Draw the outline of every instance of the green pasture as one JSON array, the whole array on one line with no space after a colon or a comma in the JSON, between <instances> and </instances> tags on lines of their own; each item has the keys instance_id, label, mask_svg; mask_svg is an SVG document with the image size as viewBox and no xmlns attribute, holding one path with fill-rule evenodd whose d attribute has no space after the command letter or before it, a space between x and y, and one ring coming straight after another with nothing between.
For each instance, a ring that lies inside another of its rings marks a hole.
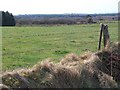
<instances>
[{"instance_id":1,"label":"green pasture","mask_svg":"<svg viewBox=\"0 0 120 90\"><path fill-rule=\"evenodd\" d=\"M74 53L79 55L87 51L91 51L93 52L97 51L98 41L99 37L100 25L98 24L84 24L82 25L70 25L50 26L31 26L11 27L2 27L2 64L3 70L11 70L19 68L30 67L32 66L38 62L49 58L50 59L56 62L59 62L66 54L70 53ZM112 23L111 21L111 23L107 23L109 26L110 40L113 41L111 42L118 41L118 23L116 22Z\"/></svg>"}]
</instances>

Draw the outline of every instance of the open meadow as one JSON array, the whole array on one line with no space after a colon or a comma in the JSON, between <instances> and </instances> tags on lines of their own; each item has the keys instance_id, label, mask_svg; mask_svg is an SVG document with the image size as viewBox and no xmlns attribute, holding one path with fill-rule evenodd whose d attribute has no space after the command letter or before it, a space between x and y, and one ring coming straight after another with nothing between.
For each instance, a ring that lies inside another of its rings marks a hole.
<instances>
[{"instance_id":1,"label":"open meadow","mask_svg":"<svg viewBox=\"0 0 120 90\"><path fill-rule=\"evenodd\" d=\"M71 53L75 53L79 55L87 51L89 51L93 52L97 51L98 45L99 35L100 29L100 25L98 24L84 24L80 25L70 25L50 26L31 26L11 27L3 27L2 30L2 63L3 71L6 70L11 70L19 68L30 67L37 63L38 62L44 60L48 58L56 62L59 62L66 54ZM118 41L118 23L116 22L106 23L109 27L110 39L112 42L117 41Z\"/></svg>"}]
</instances>

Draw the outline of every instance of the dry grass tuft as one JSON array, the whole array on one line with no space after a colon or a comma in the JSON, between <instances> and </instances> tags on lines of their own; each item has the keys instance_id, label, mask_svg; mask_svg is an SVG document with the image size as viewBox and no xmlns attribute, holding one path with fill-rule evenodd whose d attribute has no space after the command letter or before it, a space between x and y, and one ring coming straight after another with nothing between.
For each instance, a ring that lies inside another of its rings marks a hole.
<instances>
[{"instance_id":1,"label":"dry grass tuft","mask_svg":"<svg viewBox=\"0 0 120 90\"><path fill-rule=\"evenodd\" d=\"M88 52L81 56L79 56L75 54L72 53L65 56L60 62L61 63L54 63L49 60L47 60L38 63L31 68L26 69L16 70L9 72L4 72L1 76L3 81L0 85L1 88L28 88L26 89L33 88L115 88L119 86L118 83L119 83L118 81L120 70L117 64L112 69L113 73L111 76L110 66L108 65L111 59L111 58L115 60L113 61L119 62L119 56L117 46L119 46L115 44L110 50L105 50L98 52L94 53ZM113 56L111 57L110 58L111 52Z\"/></svg>"},{"instance_id":2,"label":"dry grass tuft","mask_svg":"<svg viewBox=\"0 0 120 90\"><path fill-rule=\"evenodd\" d=\"M108 72L104 71L104 73L108 74L112 76L113 76L114 79L118 82L120 82L120 43L116 42L117 43L112 44L112 47L110 49L101 51L101 52L96 53L96 55L100 58L102 62L106 67L108 70Z\"/></svg>"}]
</instances>

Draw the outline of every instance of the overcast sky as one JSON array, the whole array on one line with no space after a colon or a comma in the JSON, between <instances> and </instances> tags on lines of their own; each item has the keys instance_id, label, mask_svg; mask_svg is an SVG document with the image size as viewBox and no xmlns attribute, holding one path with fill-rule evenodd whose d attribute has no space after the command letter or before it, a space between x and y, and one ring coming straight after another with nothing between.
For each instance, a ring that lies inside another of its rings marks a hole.
<instances>
[{"instance_id":1,"label":"overcast sky","mask_svg":"<svg viewBox=\"0 0 120 90\"><path fill-rule=\"evenodd\" d=\"M120 0L0 0L0 11L8 11L14 14L14 15L23 14L56 14L73 13L87 13L91 14L98 13L117 13L118 11L118 3Z\"/></svg>"}]
</instances>

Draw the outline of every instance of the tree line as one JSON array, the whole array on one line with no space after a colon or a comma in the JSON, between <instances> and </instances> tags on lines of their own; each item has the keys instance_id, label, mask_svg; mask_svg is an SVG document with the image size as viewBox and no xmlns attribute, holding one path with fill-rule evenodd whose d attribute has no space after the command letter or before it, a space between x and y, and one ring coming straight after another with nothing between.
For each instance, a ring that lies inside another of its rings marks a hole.
<instances>
[{"instance_id":1,"label":"tree line","mask_svg":"<svg viewBox=\"0 0 120 90\"><path fill-rule=\"evenodd\" d=\"M14 15L13 17L12 13L7 12L9 11L3 12L5 11L0 11L1 17L2 15L1 20L2 21L0 25L1 26L15 26L16 23L15 22Z\"/></svg>"},{"instance_id":2,"label":"tree line","mask_svg":"<svg viewBox=\"0 0 120 90\"><path fill-rule=\"evenodd\" d=\"M38 16L38 19L34 18L35 17L31 18L26 18L28 19L25 18L15 17L16 21L16 25L20 26L25 25L54 25L58 24L56 25L61 24L65 24L69 25L76 24L84 24L91 23L95 23L92 18L92 16L88 15L86 16L81 18L77 17L71 18L73 17L51 17L53 18L49 17L40 18L42 17L39 18Z\"/></svg>"}]
</instances>

